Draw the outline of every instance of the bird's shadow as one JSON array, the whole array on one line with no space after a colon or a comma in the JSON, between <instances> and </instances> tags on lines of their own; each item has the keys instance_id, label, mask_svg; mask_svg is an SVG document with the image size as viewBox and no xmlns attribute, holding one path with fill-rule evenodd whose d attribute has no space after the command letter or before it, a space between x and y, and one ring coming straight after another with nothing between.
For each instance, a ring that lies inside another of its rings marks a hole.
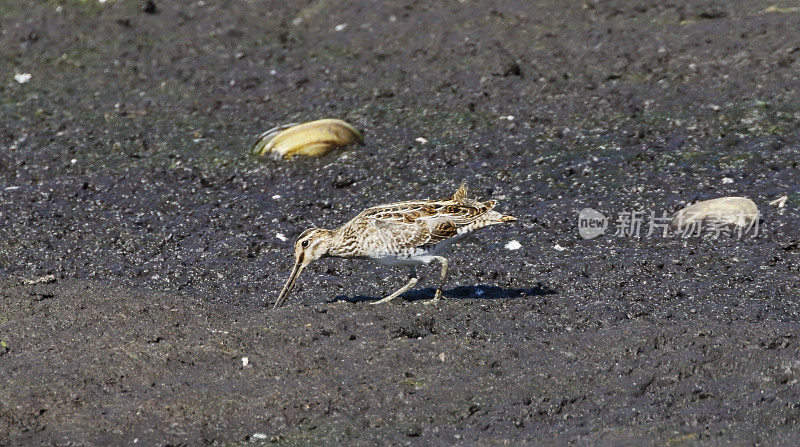
<instances>
[{"instance_id":1,"label":"bird's shadow","mask_svg":"<svg viewBox=\"0 0 800 447\"><path fill-rule=\"evenodd\" d=\"M523 288L505 289L500 287L488 285L466 286L459 286L442 292L444 298L449 299L491 299L524 298L534 296L550 295L557 294L556 291L540 283L531 288ZM412 302L433 299L436 288L429 287L408 291L396 298L398 300ZM334 298L331 302L344 301L352 303L371 302L379 301L380 297L375 297L360 295L350 297L341 295Z\"/></svg>"}]
</instances>

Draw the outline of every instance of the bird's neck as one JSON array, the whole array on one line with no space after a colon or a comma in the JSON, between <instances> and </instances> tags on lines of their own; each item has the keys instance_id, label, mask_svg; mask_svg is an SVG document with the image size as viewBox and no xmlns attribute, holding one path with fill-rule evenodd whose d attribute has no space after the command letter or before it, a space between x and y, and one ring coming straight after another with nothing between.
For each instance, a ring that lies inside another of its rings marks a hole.
<instances>
[{"instance_id":1,"label":"bird's neck","mask_svg":"<svg viewBox=\"0 0 800 447\"><path fill-rule=\"evenodd\" d=\"M328 249L327 252L322 257L331 256L335 256L331 252L336 245L335 230L323 229L319 229L319 231L325 233L325 238Z\"/></svg>"},{"instance_id":2,"label":"bird's neck","mask_svg":"<svg viewBox=\"0 0 800 447\"><path fill-rule=\"evenodd\" d=\"M333 230L329 230L329 247L328 251L327 256L343 257L348 250L344 250L344 240L343 235L341 231L341 227Z\"/></svg>"}]
</instances>

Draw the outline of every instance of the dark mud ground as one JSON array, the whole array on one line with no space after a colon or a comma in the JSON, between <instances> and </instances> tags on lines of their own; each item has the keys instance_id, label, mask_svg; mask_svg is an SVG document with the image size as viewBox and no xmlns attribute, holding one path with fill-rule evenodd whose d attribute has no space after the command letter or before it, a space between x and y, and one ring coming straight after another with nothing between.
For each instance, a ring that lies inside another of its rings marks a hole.
<instances>
[{"instance_id":1,"label":"dark mud ground","mask_svg":"<svg viewBox=\"0 0 800 447\"><path fill-rule=\"evenodd\" d=\"M507 1L373 2L157 1L151 9L136 1L7 1L0 2L0 373L0 444L144 445L278 443L291 444L699 444L796 444L800 438L800 264L800 166L800 11L794 2ZM465 177L479 197L502 199L498 209L520 217L518 224L493 228L455 247L445 303L425 305L433 289L417 289L395 305L373 307L366 303L399 286L407 272L361 262L324 259L307 270L286 308L268 309L290 270L291 241L306 227L339 225L368 205L407 198L448 196ZM752 197L764 213L760 237L735 240L603 237L585 242L577 235L576 212L587 205L612 215L627 210L673 212L691 201L725 195ZM366 144L313 160L256 160L246 155L255 135L276 123L342 117L366 132ZM788 194L783 210L767 203ZM515 252L503 248L513 238L523 246ZM25 84L13 80L18 72L33 75ZM25 283L52 273L54 281Z\"/></svg>"}]
</instances>

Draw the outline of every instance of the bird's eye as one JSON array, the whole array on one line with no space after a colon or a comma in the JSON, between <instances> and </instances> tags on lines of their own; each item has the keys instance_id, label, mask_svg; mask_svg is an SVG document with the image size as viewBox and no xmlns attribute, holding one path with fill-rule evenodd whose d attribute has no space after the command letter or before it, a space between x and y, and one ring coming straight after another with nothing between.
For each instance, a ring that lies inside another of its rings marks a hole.
<instances>
[{"instance_id":1,"label":"bird's eye","mask_svg":"<svg viewBox=\"0 0 800 447\"><path fill-rule=\"evenodd\" d=\"M305 241L302 241L301 245L303 248L308 247L309 243L309 241L307 240L303 240Z\"/></svg>"}]
</instances>

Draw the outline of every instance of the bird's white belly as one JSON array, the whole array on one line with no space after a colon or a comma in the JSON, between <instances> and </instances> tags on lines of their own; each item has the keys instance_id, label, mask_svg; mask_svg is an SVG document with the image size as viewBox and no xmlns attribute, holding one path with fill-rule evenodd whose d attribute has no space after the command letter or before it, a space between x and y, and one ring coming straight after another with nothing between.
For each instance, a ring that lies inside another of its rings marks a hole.
<instances>
[{"instance_id":1,"label":"bird's white belly","mask_svg":"<svg viewBox=\"0 0 800 447\"><path fill-rule=\"evenodd\" d=\"M370 257L381 264L392 266L412 266L430 263L440 253L457 241L468 234L460 234L450 239L444 240L433 246L428 246L424 249L416 247L404 250L398 253L377 253Z\"/></svg>"},{"instance_id":2,"label":"bird's white belly","mask_svg":"<svg viewBox=\"0 0 800 447\"><path fill-rule=\"evenodd\" d=\"M387 253L377 254L371 257L380 264L392 266L409 266L426 264L432 261L435 254L433 250L425 250L418 248L406 250L399 253Z\"/></svg>"},{"instance_id":3,"label":"bird's white belly","mask_svg":"<svg viewBox=\"0 0 800 447\"><path fill-rule=\"evenodd\" d=\"M385 256L373 258L374 260L383 265L392 266L414 266L429 263L433 258L429 256L415 257L402 257L390 255L389 256Z\"/></svg>"}]
</instances>

